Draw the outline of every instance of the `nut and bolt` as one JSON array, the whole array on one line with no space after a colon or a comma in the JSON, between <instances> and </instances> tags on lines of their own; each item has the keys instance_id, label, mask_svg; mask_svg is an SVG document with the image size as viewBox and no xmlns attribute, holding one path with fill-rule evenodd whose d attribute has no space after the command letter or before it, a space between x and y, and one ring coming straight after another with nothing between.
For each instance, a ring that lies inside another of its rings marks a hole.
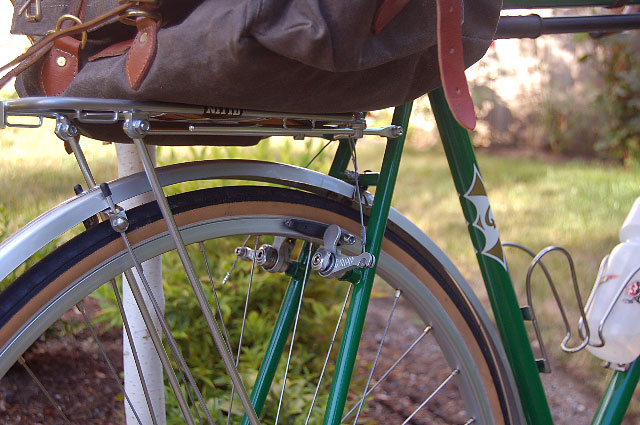
<instances>
[{"instance_id":1,"label":"nut and bolt","mask_svg":"<svg viewBox=\"0 0 640 425\"><path fill-rule=\"evenodd\" d=\"M141 119L135 119L127 118L123 125L123 129L128 136L133 139L140 138L144 137L150 129L150 124L147 120Z\"/></svg>"},{"instance_id":2,"label":"nut and bolt","mask_svg":"<svg viewBox=\"0 0 640 425\"><path fill-rule=\"evenodd\" d=\"M134 129L143 131L145 132L149 130L150 129L150 125L148 121L144 120L134 120L133 125Z\"/></svg>"},{"instance_id":3,"label":"nut and bolt","mask_svg":"<svg viewBox=\"0 0 640 425\"><path fill-rule=\"evenodd\" d=\"M256 255L256 263L261 266L267 269L271 269L276 265L278 258L278 250L267 244L264 244L257 250Z\"/></svg>"},{"instance_id":4,"label":"nut and bolt","mask_svg":"<svg viewBox=\"0 0 640 425\"><path fill-rule=\"evenodd\" d=\"M129 224L128 220L123 217L117 216L110 219L110 220L112 228L118 232L121 233L125 232L128 228Z\"/></svg>"},{"instance_id":5,"label":"nut and bolt","mask_svg":"<svg viewBox=\"0 0 640 425\"><path fill-rule=\"evenodd\" d=\"M348 245L352 245L356 243L356 237L352 234L348 234L350 233L343 232L341 236L341 239L343 243Z\"/></svg>"},{"instance_id":6,"label":"nut and bolt","mask_svg":"<svg viewBox=\"0 0 640 425\"><path fill-rule=\"evenodd\" d=\"M244 246L240 247L236 247L234 251L235 255L240 259L242 260L253 261L254 254L253 250Z\"/></svg>"},{"instance_id":7,"label":"nut and bolt","mask_svg":"<svg viewBox=\"0 0 640 425\"><path fill-rule=\"evenodd\" d=\"M332 265L333 261L333 254L325 249L321 248L316 252L312 258L311 263L312 268L317 271L322 272L329 270Z\"/></svg>"}]
</instances>

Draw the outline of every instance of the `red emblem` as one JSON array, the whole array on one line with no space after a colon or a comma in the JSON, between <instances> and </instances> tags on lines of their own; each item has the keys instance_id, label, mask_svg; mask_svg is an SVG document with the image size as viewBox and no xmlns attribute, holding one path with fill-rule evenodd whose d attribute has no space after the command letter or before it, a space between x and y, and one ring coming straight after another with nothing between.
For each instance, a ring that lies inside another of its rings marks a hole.
<instances>
[{"instance_id":1,"label":"red emblem","mask_svg":"<svg viewBox=\"0 0 640 425\"><path fill-rule=\"evenodd\" d=\"M628 292L628 296L633 297L637 295L640 291L640 285L639 281L634 281L629 288Z\"/></svg>"}]
</instances>

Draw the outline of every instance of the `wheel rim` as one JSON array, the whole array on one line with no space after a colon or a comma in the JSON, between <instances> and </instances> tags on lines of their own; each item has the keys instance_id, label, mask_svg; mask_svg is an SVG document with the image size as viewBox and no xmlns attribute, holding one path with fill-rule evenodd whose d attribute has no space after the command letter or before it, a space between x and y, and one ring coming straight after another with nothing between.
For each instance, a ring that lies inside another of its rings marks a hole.
<instances>
[{"instance_id":1,"label":"wheel rim","mask_svg":"<svg viewBox=\"0 0 640 425\"><path fill-rule=\"evenodd\" d=\"M422 320L433 325L435 336L445 355L452 370L459 369L460 373L455 378L458 387L464 398L469 401L470 416L475 418L477 423L491 423L492 419L490 402L485 395L481 377L476 370L472 354L467 350L465 341L458 335L454 325L443 309L438 310L436 299L432 293L421 284L413 274L387 254L383 253L380 259L379 274L401 290L409 303L414 305L429 305L431 310L422 312ZM72 286L68 287L60 296L34 316L29 327L23 329L3 351L0 360L0 371L9 368L5 363L17 358L31 342L36 339L53 320L94 290L109 277L119 274L125 267L131 267L130 262L126 261L126 254L121 253L85 275ZM252 229L252 233L265 234L277 234L292 237L301 237L284 226L282 216L265 216L255 217L235 217L198 222L181 228L182 234L187 244L196 243L203 239L233 235L242 235L248 229ZM155 256L171 247L171 243L167 235L160 235L135 246L136 255L142 260Z\"/></svg>"}]
</instances>

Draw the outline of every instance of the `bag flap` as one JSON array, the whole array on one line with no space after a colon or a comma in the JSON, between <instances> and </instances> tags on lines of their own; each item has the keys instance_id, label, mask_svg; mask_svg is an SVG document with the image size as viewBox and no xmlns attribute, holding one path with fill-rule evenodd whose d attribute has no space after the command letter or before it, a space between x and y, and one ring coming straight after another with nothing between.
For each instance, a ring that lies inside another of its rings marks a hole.
<instances>
[{"instance_id":1,"label":"bag flap","mask_svg":"<svg viewBox=\"0 0 640 425\"><path fill-rule=\"evenodd\" d=\"M283 56L326 71L339 72L357 71L376 67L391 61L424 51L437 44L436 29L436 0L410 0L379 34L374 34L372 27L376 13L383 0L272 0L268 2L254 0L255 18L250 28L251 34L265 47ZM493 38L501 7L501 0L465 0L464 7L463 37L485 40L484 44L488 47Z\"/></svg>"}]
</instances>

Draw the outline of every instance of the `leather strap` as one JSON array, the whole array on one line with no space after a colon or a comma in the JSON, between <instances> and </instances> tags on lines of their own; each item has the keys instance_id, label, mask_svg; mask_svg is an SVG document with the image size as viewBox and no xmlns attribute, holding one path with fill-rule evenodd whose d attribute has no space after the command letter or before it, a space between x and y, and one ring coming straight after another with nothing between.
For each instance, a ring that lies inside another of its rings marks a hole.
<instances>
[{"instance_id":1,"label":"leather strap","mask_svg":"<svg viewBox=\"0 0 640 425\"><path fill-rule=\"evenodd\" d=\"M462 43L462 0L436 0L437 8L437 37L439 66L441 79L447 101L455 119L464 127L470 130L475 129L476 119L474 107L469 91L464 72L465 68ZM378 9L374 18L372 29L375 34L379 34L402 10L411 0L384 0Z\"/></svg>"},{"instance_id":2,"label":"leather strap","mask_svg":"<svg viewBox=\"0 0 640 425\"><path fill-rule=\"evenodd\" d=\"M464 72L465 68L462 41L462 13L461 0L437 0L437 39L439 64L441 79L446 98L454 117L458 123L469 130L474 130L476 123L476 117L473 102L470 95L466 78Z\"/></svg>"},{"instance_id":3,"label":"leather strap","mask_svg":"<svg viewBox=\"0 0 640 425\"><path fill-rule=\"evenodd\" d=\"M10 80L26 70L28 68L47 54L53 43L49 42L48 44L41 46L44 47L35 51L24 60L4 75L0 80L0 89L6 85Z\"/></svg>"},{"instance_id":4,"label":"leather strap","mask_svg":"<svg viewBox=\"0 0 640 425\"><path fill-rule=\"evenodd\" d=\"M17 66L0 79L0 88L6 84L11 79L30 66L45 55L51 47L53 41L64 36L80 34L90 30L109 20L115 16L117 16L136 3L134 1L130 1L101 16L85 23L72 26L49 35L43 38L37 43L32 46L23 54L6 64L0 67L0 72L13 66Z\"/></svg>"},{"instance_id":5,"label":"leather strap","mask_svg":"<svg viewBox=\"0 0 640 425\"><path fill-rule=\"evenodd\" d=\"M147 74L155 57L157 49L157 39L158 25L157 21L148 17L141 17L136 20L138 32L128 53L125 66L125 70L128 83L133 90L137 90L139 88Z\"/></svg>"},{"instance_id":6,"label":"leather strap","mask_svg":"<svg viewBox=\"0 0 640 425\"><path fill-rule=\"evenodd\" d=\"M39 83L42 94L49 96L57 96L63 93L77 74L79 69L81 42L70 36L64 36L54 41L52 47L49 51L40 65L38 76ZM72 0L69 4L69 12L73 15L82 20L84 0ZM66 20L62 22L61 28L64 29L73 26L74 21Z\"/></svg>"},{"instance_id":7,"label":"leather strap","mask_svg":"<svg viewBox=\"0 0 640 425\"><path fill-rule=\"evenodd\" d=\"M148 17L139 17L135 22L138 29L138 33L132 44L128 54L125 67L127 80L132 89L137 90L142 83L155 57L157 49L157 42L158 22ZM108 13L88 22L61 29L61 30L44 38L34 45L22 55L0 68L1 71L15 65L13 69L0 79L0 88L4 86L9 80L19 74L46 55L53 46L55 41L63 37L78 34L91 29L124 12L136 3L128 0ZM69 49L59 48L55 54L49 54L42 65L40 75L40 84L44 94L48 95L63 92L77 73L78 56L70 61L73 67L56 67L58 59L63 52L66 60L71 59L66 55L72 53ZM92 58L94 59L106 55L112 55L114 51L126 52L126 46L119 45L113 49L107 49ZM76 0L75 9L81 14L86 3L82 0ZM154 10L158 6L149 4L144 9ZM69 40L62 43L68 48ZM60 91L64 81L67 85ZM70 73L69 69L74 69L74 73ZM50 72L54 73L49 77Z\"/></svg>"},{"instance_id":8,"label":"leather strap","mask_svg":"<svg viewBox=\"0 0 640 425\"><path fill-rule=\"evenodd\" d=\"M400 11L412 0L385 0L380 6L375 14L373 23L372 28L373 32L377 35L386 27L393 18L400 13Z\"/></svg>"},{"instance_id":9,"label":"leather strap","mask_svg":"<svg viewBox=\"0 0 640 425\"><path fill-rule=\"evenodd\" d=\"M52 47L40 65L39 76L40 89L44 95L51 96L57 96L63 93L77 74L79 70L79 55L81 42L70 36L65 36L54 41Z\"/></svg>"}]
</instances>

